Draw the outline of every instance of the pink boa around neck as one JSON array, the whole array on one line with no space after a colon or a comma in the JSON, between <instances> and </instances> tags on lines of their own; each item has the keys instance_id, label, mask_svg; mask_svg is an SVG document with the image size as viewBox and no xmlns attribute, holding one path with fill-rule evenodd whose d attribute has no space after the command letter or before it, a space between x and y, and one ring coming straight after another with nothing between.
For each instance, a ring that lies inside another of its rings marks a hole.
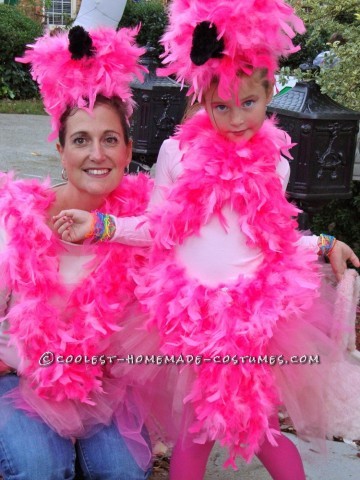
<instances>
[{"instance_id":1,"label":"pink boa around neck","mask_svg":"<svg viewBox=\"0 0 360 480\"><path fill-rule=\"evenodd\" d=\"M202 355L206 358L229 355L252 356L267 355L269 342L279 321L295 323L310 309L317 295L320 280L315 255L295 244L301 235L296 231L297 224L293 217L297 216L298 210L286 200L276 169L282 151L286 152L290 146L287 135L276 127L269 119L248 143L242 144L232 142L214 131L206 114L199 113L181 127L178 136L182 150L184 171L168 194L167 199L151 217L155 244L150 257L150 267L138 280L137 294L150 311L152 324L159 329L162 341L162 353L172 355ZM218 441L229 448L231 465L238 454L249 460L256 451L266 435L272 443L276 443L275 431L269 426L269 417L275 414L281 399L269 364L240 363L236 365L210 362L194 367L196 378L186 400L193 410L194 416L189 431L195 442ZM226 205L238 213L239 227L246 237L248 245L261 248L264 260L252 279L240 276L233 284L221 284L215 288L206 287L187 275L184 267L176 259L176 246L185 242L188 237L200 234L200 229L216 214L226 230L226 220L221 213Z\"/></svg>"},{"instance_id":2,"label":"pink boa around neck","mask_svg":"<svg viewBox=\"0 0 360 480\"><path fill-rule=\"evenodd\" d=\"M46 213L55 196L48 183L41 184L36 181L13 181L11 176L1 175L0 206L2 225L6 230L9 241L0 256L0 267L3 284L13 292L16 301L7 314L11 341L18 349L21 359L19 374L24 377L41 398L60 402L67 399L91 405L91 396L103 393L103 380L108 374L106 368L99 364L89 367L85 364L54 364L46 368L39 366L39 359L47 350L66 357L76 351L77 355L98 356L108 347L111 337L120 330L123 313L134 301L134 284L128 272L143 256L144 249L109 243L96 244L91 252L96 254L96 258L92 261L93 271L73 289L69 289L62 281L59 271L59 256L64 250L63 244L46 225ZM118 189L109 196L102 210L120 216L139 215L145 211L152 184L144 175L125 177ZM65 306L63 297L69 297Z\"/></svg>"}]
</instances>

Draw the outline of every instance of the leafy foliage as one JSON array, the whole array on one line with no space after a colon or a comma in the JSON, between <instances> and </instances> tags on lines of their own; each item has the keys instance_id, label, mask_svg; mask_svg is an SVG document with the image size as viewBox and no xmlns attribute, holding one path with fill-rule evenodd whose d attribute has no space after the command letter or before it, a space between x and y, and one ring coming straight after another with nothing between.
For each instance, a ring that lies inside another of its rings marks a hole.
<instances>
[{"instance_id":1,"label":"leafy foliage","mask_svg":"<svg viewBox=\"0 0 360 480\"><path fill-rule=\"evenodd\" d=\"M333 55L337 56L340 61L334 67L330 68L325 64L318 73L311 73L320 86L323 93L326 93L341 104L349 108L360 110L360 63L359 59L360 43L360 7L359 0L329 0L325 1L313 0L288 0L294 7L299 15L303 20L307 28L307 33L295 40L302 46L302 53L295 54L291 60L282 62L282 66L292 69L309 59L313 60L316 55L322 51L333 49ZM339 33L348 41L343 45L336 44L331 45L327 43L330 36L335 33ZM301 74L297 71L295 75L301 78Z\"/></svg>"},{"instance_id":2,"label":"leafy foliage","mask_svg":"<svg viewBox=\"0 0 360 480\"><path fill-rule=\"evenodd\" d=\"M352 187L352 198L348 200L336 200L329 202L326 206L322 208L321 212L313 217L311 223L311 229L315 234L328 233L350 245L359 257L360 253L360 181L354 181Z\"/></svg>"},{"instance_id":3,"label":"leafy foliage","mask_svg":"<svg viewBox=\"0 0 360 480\"><path fill-rule=\"evenodd\" d=\"M20 99L33 98L38 95L38 89L36 83L31 78L28 67L20 64L14 61L10 61L4 65L0 65L0 98Z\"/></svg>"},{"instance_id":4,"label":"leafy foliage","mask_svg":"<svg viewBox=\"0 0 360 480\"><path fill-rule=\"evenodd\" d=\"M13 60L15 56L20 56L23 52L27 43L31 42L42 33L42 29L40 25L25 16L14 7L2 4L0 4L0 42L1 46L0 53L0 61L3 62L8 61L9 59Z\"/></svg>"},{"instance_id":5,"label":"leafy foliage","mask_svg":"<svg viewBox=\"0 0 360 480\"><path fill-rule=\"evenodd\" d=\"M300 44L302 49L299 53L293 55L290 61L282 63L284 75L294 74L298 79L305 79L313 78L320 86L322 91L341 104L349 108L360 110L360 63L359 59L360 43L359 29L360 25L360 7L359 0L328 0L324 1L314 0L287 0L293 6L306 25L307 30L306 34L295 39L295 43ZM318 234L322 232L330 233L351 246L358 255L360 254L360 182L353 182L352 191L352 198L348 200L335 200L324 206L319 214L314 215L311 221L311 229ZM318 53L331 50L324 66L318 72L310 71L304 74L297 67L301 64L313 60ZM334 32L340 34L348 41L343 45L326 43ZM340 60L336 65L329 68L335 56Z\"/></svg>"},{"instance_id":6,"label":"leafy foliage","mask_svg":"<svg viewBox=\"0 0 360 480\"><path fill-rule=\"evenodd\" d=\"M316 56L319 52L323 50L329 37L328 32L324 30L317 31L317 35L313 36L312 33L313 29L312 25L309 25L304 35L296 35L293 41L295 45L300 45L301 49L297 52L291 55L287 58L281 60L280 65L283 68L288 67L291 71L296 69L301 64L311 62Z\"/></svg>"},{"instance_id":7,"label":"leafy foliage","mask_svg":"<svg viewBox=\"0 0 360 480\"><path fill-rule=\"evenodd\" d=\"M14 61L15 57L21 56L25 48L26 44L31 43L37 37L41 35L42 29L40 25L25 16L14 7L3 4L0 4L0 43L1 47L0 52L0 98L30 98L35 96L37 92L37 88L31 78L27 67Z\"/></svg>"},{"instance_id":8,"label":"leafy foliage","mask_svg":"<svg viewBox=\"0 0 360 480\"><path fill-rule=\"evenodd\" d=\"M163 49L159 43L159 39L163 34L168 21L166 10L161 0L141 0L137 2L129 0L128 1L121 20L118 27L130 27L138 25L141 23L141 28L137 38L138 43L143 46L144 46L148 43L156 49L157 54L162 53Z\"/></svg>"}]
</instances>

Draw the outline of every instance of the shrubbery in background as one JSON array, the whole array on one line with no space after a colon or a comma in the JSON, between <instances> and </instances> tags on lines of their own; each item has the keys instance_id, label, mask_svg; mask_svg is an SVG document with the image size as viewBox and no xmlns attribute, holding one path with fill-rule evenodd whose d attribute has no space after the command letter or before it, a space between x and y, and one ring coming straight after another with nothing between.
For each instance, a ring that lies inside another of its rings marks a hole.
<instances>
[{"instance_id":1,"label":"shrubbery in background","mask_svg":"<svg viewBox=\"0 0 360 480\"><path fill-rule=\"evenodd\" d=\"M338 238L351 246L357 255L360 257L360 181L354 181L352 187L352 198L348 200L333 200L323 207L320 213L314 216L311 221L311 229L315 234L328 233Z\"/></svg>"},{"instance_id":2,"label":"shrubbery in background","mask_svg":"<svg viewBox=\"0 0 360 480\"><path fill-rule=\"evenodd\" d=\"M27 98L32 98L37 95L37 88L32 80L28 71L28 67L15 62L14 58L23 54L26 44L31 43L42 33L42 26L25 16L14 7L3 4L0 5L0 98L22 99Z\"/></svg>"},{"instance_id":3,"label":"shrubbery in background","mask_svg":"<svg viewBox=\"0 0 360 480\"><path fill-rule=\"evenodd\" d=\"M304 20L307 31L306 35L296 37L296 43L301 45L301 51L293 55L287 60L282 63L282 67L289 67L288 73L307 60L313 60L318 53L325 50L329 50L328 40L333 33L340 33L347 41L345 45L333 45L334 53L341 61L332 68L322 68L315 78L316 82L320 85L322 91L341 104L355 110L360 110L360 63L359 59L360 45L360 7L359 0L328 0L324 1L314 0L287 0L296 10L298 15Z\"/></svg>"},{"instance_id":4,"label":"shrubbery in background","mask_svg":"<svg viewBox=\"0 0 360 480\"><path fill-rule=\"evenodd\" d=\"M166 11L162 1L160 0L152 0L135 2L128 0L121 20L118 27L128 27L135 26L141 23L141 28L136 40L141 46L145 46L148 43L155 48L158 55L162 53L163 50L159 43L160 38L164 32L168 20Z\"/></svg>"},{"instance_id":5,"label":"shrubbery in background","mask_svg":"<svg viewBox=\"0 0 360 480\"><path fill-rule=\"evenodd\" d=\"M298 14L304 21L307 31L305 35L296 37L295 42L301 45L301 50L282 63L288 73L294 73L300 79L304 77L296 68L302 63L312 62L316 55L322 51L331 49L328 40L332 34L339 33L348 41L342 46L335 44L331 47L336 55L341 61L332 68L321 68L320 72L306 76L305 79L312 76L321 88L321 91L346 107L356 110L360 110L360 62L359 58L360 44L360 7L359 0L328 0L324 1L314 0L288 0L295 8ZM352 198L348 200L335 200L329 203L316 215L311 219L311 230L318 234L323 232L332 234L350 245L359 256L360 252L360 182L356 181L352 186Z\"/></svg>"}]
</instances>

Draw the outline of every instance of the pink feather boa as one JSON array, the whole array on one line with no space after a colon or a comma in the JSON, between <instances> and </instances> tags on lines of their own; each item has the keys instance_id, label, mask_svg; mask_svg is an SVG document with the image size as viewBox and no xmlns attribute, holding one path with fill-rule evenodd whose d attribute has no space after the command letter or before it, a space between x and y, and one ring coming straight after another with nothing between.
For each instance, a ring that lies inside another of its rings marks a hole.
<instances>
[{"instance_id":1,"label":"pink feather boa","mask_svg":"<svg viewBox=\"0 0 360 480\"><path fill-rule=\"evenodd\" d=\"M206 114L200 113L182 126L178 134L182 149L186 152L183 157L184 172L170 190L166 200L153 215L152 222L155 243L150 260L150 267L138 281L137 294L150 311L152 325L156 325L160 332L163 353L171 355L202 355L208 359L218 355L265 355L270 340L280 320L294 323L309 310L318 294L320 279L315 255L295 244L299 238L294 218L299 211L286 200L276 168L281 153L290 147L285 133L275 127L272 121L267 120L261 129L248 143L241 145L230 141L214 131ZM186 400L193 408L194 420L189 431L196 442L216 440L230 449L230 464L239 453L248 460L256 452L265 435L274 443L274 430L269 427L269 419L276 411L280 401L271 366L264 364L221 365L210 362L194 368L196 379ZM261 248L264 258L255 277L250 279L240 276L234 284L222 284L215 288L206 287L193 278L187 277L185 270L176 260L176 245L182 244L188 237L199 234L201 227L207 223L214 214L224 223L221 210L228 205L239 214L239 227L246 236L248 245Z\"/></svg>"},{"instance_id":2,"label":"pink feather boa","mask_svg":"<svg viewBox=\"0 0 360 480\"><path fill-rule=\"evenodd\" d=\"M122 315L134 301L134 284L129 272L143 257L144 249L105 243L95 245L96 257L89 266L94 267L93 271L73 289L68 290L59 274L59 256L63 250L62 244L46 225L46 213L55 196L48 183L41 184L36 181L13 181L11 176L1 175L0 202L1 220L9 238L5 249L0 256L0 268L3 284L13 292L17 300L6 316L10 325L11 342L18 348L21 358L19 371L41 398L54 401L72 400L92 405L91 396L103 393L103 381L109 373L108 366L79 364L55 364L47 368L39 366L39 359L44 352L51 351L59 355L74 354L74 348L78 355L97 356L105 351L112 336L121 329ZM138 215L144 212L147 205L152 184L144 175L125 177L118 189L109 196L102 210L119 216ZM69 297L65 307L63 299Z\"/></svg>"}]
</instances>

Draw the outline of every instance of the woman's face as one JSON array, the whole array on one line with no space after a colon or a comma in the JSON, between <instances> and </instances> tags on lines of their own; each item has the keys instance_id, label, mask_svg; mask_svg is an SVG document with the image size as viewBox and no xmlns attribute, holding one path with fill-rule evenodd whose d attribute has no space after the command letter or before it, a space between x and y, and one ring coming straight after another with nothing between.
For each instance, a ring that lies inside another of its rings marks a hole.
<instances>
[{"instance_id":1,"label":"woman's face","mask_svg":"<svg viewBox=\"0 0 360 480\"><path fill-rule=\"evenodd\" d=\"M66 119L66 129L64 146L57 145L63 166L66 170L69 185L84 194L105 197L117 188L124 174L124 170L131 160L132 146L131 142L126 146L122 125L117 111L110 105L100 103L95 106L91 114L80 109Z\"/></svg>"}]
</instances>

